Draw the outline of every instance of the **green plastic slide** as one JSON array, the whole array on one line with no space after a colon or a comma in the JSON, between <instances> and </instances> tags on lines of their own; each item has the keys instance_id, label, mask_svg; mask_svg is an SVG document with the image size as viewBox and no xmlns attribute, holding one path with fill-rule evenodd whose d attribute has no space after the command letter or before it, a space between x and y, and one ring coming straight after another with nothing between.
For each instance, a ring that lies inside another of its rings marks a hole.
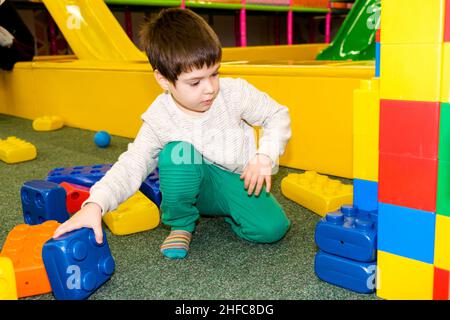
<instances>
[{"instance_id":1,"label":"green plastic slide","mask_svg":"<svg viewBox=\"0 0 450 320\"><path fill-rule=\"evenodd\" d=\"M356 0L352 8L331 44L317 56L316 60L375 60L375 49L376 31L379 26L380 20L380 14L381 0Z\"/></svg>"}]
</instances>

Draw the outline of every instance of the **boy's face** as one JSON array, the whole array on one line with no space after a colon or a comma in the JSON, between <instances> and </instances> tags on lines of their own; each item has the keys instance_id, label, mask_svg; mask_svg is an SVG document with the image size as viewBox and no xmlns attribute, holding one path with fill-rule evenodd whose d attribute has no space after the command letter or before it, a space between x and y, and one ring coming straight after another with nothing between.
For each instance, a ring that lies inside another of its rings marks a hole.
<instances>
[{"instance_id":1,"label":"boy's face","mask_svg":"<svg viewBox=\"0 0 450 320\"><path fill-rule=\"evenodd\" d=\"M210 109L211 106L219 91L219 75L218 70L220 66L220 62L210 67L206 67L206 65L201 69L195 69L189 72L184 72L179 75L175 85L169 82L167 84L171 94L179 108L189 113L200 114Z\"/></svg>"}]
</instances>

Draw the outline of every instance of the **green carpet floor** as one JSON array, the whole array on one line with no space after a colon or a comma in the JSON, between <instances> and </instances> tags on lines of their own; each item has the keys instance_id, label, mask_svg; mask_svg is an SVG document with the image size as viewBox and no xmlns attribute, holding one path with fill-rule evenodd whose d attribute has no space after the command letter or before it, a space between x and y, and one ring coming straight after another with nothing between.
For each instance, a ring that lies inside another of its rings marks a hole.
<instances>
[{"instance_id":1,"label":"green carpet floor","mask_svg":"<svg viewBox=\"0 0 450 320\"><path fill-rule=\"evenodd\" d=\"M222 218L202 218L194 235L189 255L185 260L175 261L163 258L158 247L169 232L163 225L151 231L125 236L113 236L105 226L108 242L116 263L116 270L112 278L94 293L89 299L276 299L377 299L375 295L357 294L319 280L314 273L314 257L317 250L314 241L314 230L319 216L284 197L280 191L280 180L291 172L303 172L282 167L273 180L273 194L282 205L293 224L285 238L275 244L265 245L249 243L237 237ZM93 142L94 132L65 127L61 130L50 132L37 132L32 129L31 121L8 116L0 115L0 139L15 135L34 144L38 150L38 156L35 160L18 164L8 165L0 161L0 248L4 242L8 233L15 225L23 223L20 198L20 188L25 181L33 179L45 179L49 170L58 167L112 163L126 148L131 139L112 136L112 143L108 148L100 149ZM34 299L53 299L51 293L29 298Z\"/></svg>"}]
</instances>

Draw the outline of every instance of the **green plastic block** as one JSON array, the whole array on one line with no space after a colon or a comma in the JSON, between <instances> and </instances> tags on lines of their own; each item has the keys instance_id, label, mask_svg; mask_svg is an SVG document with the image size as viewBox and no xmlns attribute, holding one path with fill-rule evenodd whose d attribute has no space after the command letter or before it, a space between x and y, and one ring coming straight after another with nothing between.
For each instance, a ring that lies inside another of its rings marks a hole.
<instances>
[{"instance_id":1,"label":"green plastic block","mask_svg":"<svg viewBox=\"0 0 450 320\"><path fill-rule=\"evenodd\" d=\"M450 104L446 103L441 103L440 116L440 120L439 147L438 156L439 160L450 161Z\"/></svg>"},{"instance_id":2,"label":"green plastic block","mask_svg":"<svg viewBox=\"0 0 450 320\"><path fill-rule=\"evenodd\" d=\"M450 161L439 160L438 165L438 179L437 196L436 213L441 215L450 216Z\"/></svg>"}]
</instances>

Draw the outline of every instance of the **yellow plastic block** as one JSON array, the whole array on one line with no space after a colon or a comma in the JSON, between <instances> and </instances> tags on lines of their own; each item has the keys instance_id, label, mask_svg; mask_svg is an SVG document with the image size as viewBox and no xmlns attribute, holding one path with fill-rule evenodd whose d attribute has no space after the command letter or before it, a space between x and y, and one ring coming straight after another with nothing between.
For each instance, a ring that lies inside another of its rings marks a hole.
<instances>
[{"instance_id":1,"label":"yellow plastic block","mask_svg":"<svg viewBox=\"0 0 450 320\"><path fill-rule=\"evenodd\" d=\"M37 155L36 147L32 144L26 141L13 136L11 136L4 140L0 139L0 160L1 160L7 163L14 163L26 161L34 159Z\"/></svg>"},{"instance_id":2,"label":"yellow plastic block","mask_svg":"<svg viewBox=\"0 0 450 320\"><path fill-rule=\"evenodd\" d=\"M104 215L103 220L113 234L120 235L126 235L152 229L158 226L160 219L159 208L144 195L140 192L137 193L124 202L115 210Z\"/></svg>"},{"instance_id":3,"label":"yellow plastic block","mask_svg":"<svg viewBox=\"0 0 450 320\"><path fill-rule=\"evenodd\" d=\"M378 137L379 133L380 97L379 96L380 92L379 87L380 80L375 78L371 80L361 80L361 87L353 92L353 100L354 104L353 109L353 135L361 135L373 137Z\"/></svg>"},{"instance_id":4,"label":"yellow plastic block","mask_svg":"<svg viewBox=\"0 0 450 320\"><path fill-rule=\"evenodd\" d=\"M380 99L422 101L429 101L438 102L441 94L440 86L441 82L442 48L442 44L416 45L390 45L386 44L381 47L381 66Z\"/></svg>"},{"instance_id":5,"label":"yellow plastic block","mask_svg":"<svg viewBox=\"0 0 450 320\"><path fill-rule=\"evenodd\" d=\"M450 217L445 216L443 215L437 214L436 217L435 245L434 255L434 265L441 269L450 270Z\"/></svg>"},{"instance_id":6,"label":"yellow plastic block","mask_svg":"<svg viewBox=\"0 0 450 320\"><path fill-rule=\"evenodd\" d=\"M15 275L13 263L9 258L5 257L0 257L0 300L18 300L17 293Z\"/></svg>"},{"instance_id":7,"label":"yellow plastic block","mask_svg":"<svg viewBox=\"0 0 450 320\"><path fill-rule=\"evenodd\" d=\"M425 2L422 0L391 0L382 2L381 19L382 23L381 34L381 44L402 44L439 43L443 41L444 28L445 0L434 0Z\"/></svg>"},{"instance_id":8,"label":"yellow plastic block","mask_svg":"<svg viewBox=\"0 0 450 320\"><path fill-rule=\"evenodd\" d=\"M292 200L314 212L324 217L327 213L338 210L343 205L353 203L353 186L344 184L339 181L317 173L313 171L306 171L305 173L299 174L288 174L288 176L282 179L281 188L283 195Z\"/></svg>"},{"instance_id":9,"label":"yellow plastic block","mask_svg":"<svg viewBox=\"0 0 450 320\"><path fill-rule=\"evenodd\" d=\"M449 73L450 67L450 43L444 43L443 48L443 54L442 75L441 96L440 101L446 103L450 103L450 71Z\"/></svg>"},{"instance_id":10,"label":"yellow plastic block","mask_svg":"<svg viewBox=\"0 0 450 320\"><path fill-rule=\"evenodd\" d=\"M39 131L50 131L59 129L63 126L63 122L61 118L57 116L44 116L38 118L33 121L32 125L34 130Z\"/></svg>"},{"instance_id":11,"label":"yellow plastic block","mask_svg":"<svg viewBox=\"0 0 450 320\"><path fill-rule=\"evenodd\" d=\"M378 136L376 137L363 136L355 135L353 141L354 148L353 153L353 173L355 178L372 181L378 182L378 175L379 153L379 140Z\"/></svg>"},{"instance_id":12,"label":"yellow plastic block","mask_svg":"<svg viewBox=\"0 0 450 320\"><path fill-rule=\"evenodd\" d=\"M388 253L379 250L377 264L377 295L381 298L393 300L432 300L433 296L434 266L430 264Z\"/></svg>"}]
</instances>

